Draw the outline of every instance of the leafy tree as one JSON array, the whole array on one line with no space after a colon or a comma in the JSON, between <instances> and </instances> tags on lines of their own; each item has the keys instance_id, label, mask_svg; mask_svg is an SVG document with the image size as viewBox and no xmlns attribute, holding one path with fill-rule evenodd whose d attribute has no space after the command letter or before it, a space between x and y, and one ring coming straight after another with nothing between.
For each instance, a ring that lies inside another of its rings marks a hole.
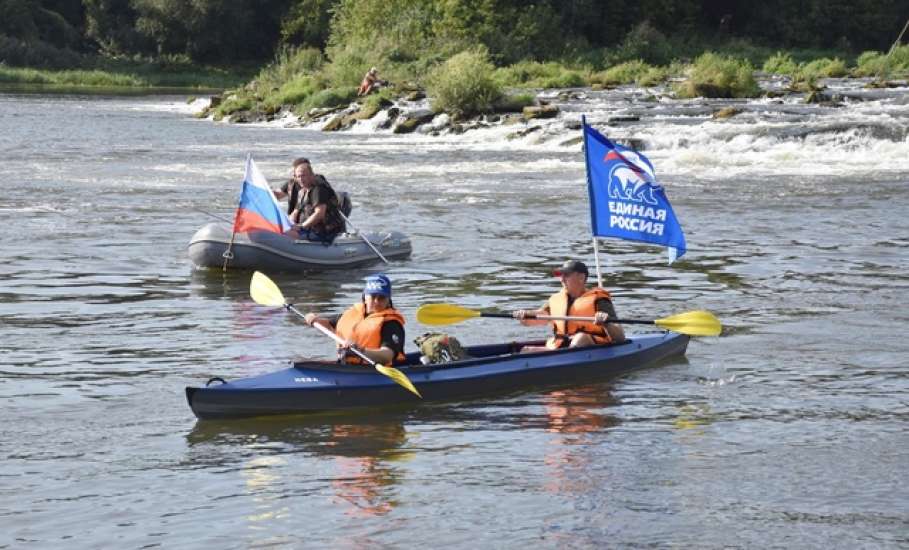
<instances>
[{"instance_id":1,"label":"leafy tree","mask_svg":"<svg viewBox=\"0 0 909 550\"><path fill-rule=\"evenodd\" d=\"M85 11L85 36L95 42L102 53L118 55L135 53L146 54L151 52L151 43L137 31L135 27L138 14L131 4L131 0L81 0Z\"/></svg>"},{"instance_id":2,"label":"leafy tree","mask_svg":"<svg viewBox=\"0 0 909 550\"><path fill-rule=\"evenodd\" d=\"M294 46L315 47L324 50L327 44L331 29L331 14L338 0L297 0L282 19L280 31L282 45Z\"/></svg>"}]
</instances>

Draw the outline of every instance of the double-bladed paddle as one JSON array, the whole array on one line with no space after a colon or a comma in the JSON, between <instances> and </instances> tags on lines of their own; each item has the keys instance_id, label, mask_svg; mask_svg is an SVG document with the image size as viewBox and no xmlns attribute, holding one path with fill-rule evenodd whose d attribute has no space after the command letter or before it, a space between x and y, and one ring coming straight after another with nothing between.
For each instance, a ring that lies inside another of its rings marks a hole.
<instances>
[{"instance_id":1,"label":"double-bladed paddle","mask_svg":"<svg viewBox=\"0 0 909 550\"><path fill-rule=\"evenodd\" d=\"M282 307L296 314L302 318L306 318L304 314L287 302L278 286L269 278L261 272L256 271L253 275L250 284L250 295L256 303L267 306ZM383 365L376 362L356 348L350 348L352 352L372 366L380 373L390 378L419 397L422 397L407 376L394 367ZM343 346L345 341L332 331L319 324L315 323L311 325Z\"/></svg>"},{"instance_id":2,"label":"double-bladed paddle","mask_svg":"<svg viewBox=\"0 0 909 550\"><path fill-rule=\"evenodd\" d=\"M626 324L652 324L673 332L695 336L715 336L720 334L722 327L719 321L711 312L700 310L686 312L655 320L625 319L610 319L606 322ZM478 317L507 318L514 318L512 313L478 311L451 304L436 303L421 305L417 311L417 320L423 324L432 325L443 325L452 324ZM536 315L528 318L547 320L560 320L593 322L595 317Z\"/></svg>"}]
</instances>

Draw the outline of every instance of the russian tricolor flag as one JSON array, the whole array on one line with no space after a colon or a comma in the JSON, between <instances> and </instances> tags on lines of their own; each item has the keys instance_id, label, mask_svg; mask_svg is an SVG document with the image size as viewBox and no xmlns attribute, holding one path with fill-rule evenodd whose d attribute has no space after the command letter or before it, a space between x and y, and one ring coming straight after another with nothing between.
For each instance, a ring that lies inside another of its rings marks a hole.
<instances>
[{"instance_id":1,"label":"russian tricolor flag","mask_svg":"<svg viewBox=\"0 0 909 550\"><path fill-rule=\"evenodd\" d=\"M247 160L244 180L234 224L233 232L246 232L256 230L284 233L292 228L292 223L274 195L265 177L257 167L250 154Z\"/></svg>"}]
</instances>

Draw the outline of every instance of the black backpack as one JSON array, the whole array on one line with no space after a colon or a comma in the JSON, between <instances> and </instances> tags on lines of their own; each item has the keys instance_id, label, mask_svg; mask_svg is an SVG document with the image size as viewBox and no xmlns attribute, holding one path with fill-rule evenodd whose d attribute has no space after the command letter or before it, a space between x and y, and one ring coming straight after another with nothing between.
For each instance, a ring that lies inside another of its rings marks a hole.
<instances>
[{"instance_id":1,"label":"black backpack","mask_svg":"<svg viewBox=\"0 0 909 550\"><path fill-rule=\"evenodd\" d=\"M353 207L349 192L339 191L335 193L338 203L338 209L345 215L343 216L349 217Z\"/></svg>"}]
</instances>

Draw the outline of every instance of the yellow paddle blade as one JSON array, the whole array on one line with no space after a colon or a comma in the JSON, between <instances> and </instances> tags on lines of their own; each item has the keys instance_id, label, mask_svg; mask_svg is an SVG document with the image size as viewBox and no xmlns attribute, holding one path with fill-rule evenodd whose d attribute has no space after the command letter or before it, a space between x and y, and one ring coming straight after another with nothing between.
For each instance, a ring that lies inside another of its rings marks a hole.
<instances>
[{"instance_id":1,"label":"yellow paddle blade","mask_svg":"<svg viewBox=\"0 0 909 550\"><path fill-rule=\"evenodd\" d=\"M711 313L707 311L700 310L682 313L653 321L656 325L671 331L692 336L715 336L720 334L722 327L719 320Z\"/></svg>"},{"instance_id":2,"label":"yellow paddle blade","mask_svg":"<svg viewBox=\"0 0 909 550\"><path fill-rule=\"evenodd\" d=\"M261 305L272 306L285 306L285 301L284 297L278 286L269 278L261 272L257 271L253 275L250 284L250 292L251 296L255 302Z\"/></svg>"},{"instance_id":3,"label":"yellow paddle blade","mask_svg":"<svg viewBox=\"0 0 909 550\"><path fill-rule=\"evenodd\" d=\"M422 399L421 395L413 385L407 376L405 375L399 370L393 367L383 365L376 363L374 366L378 372L390 378Z\"/></svg>"},{"instance_id":4,"label":"yellow paddle blade","mask_svg":"<svg viewBox=\"0 0 909 550\"><path fill-rule=\"evenodd\" d=\"M480 312L454 305L448 304L437 303L435 304L425 304L419 307L416 314L417 320L421 323L429 325L444 325L456 323L480 316Z\"/></svg>"}]
</instances>

